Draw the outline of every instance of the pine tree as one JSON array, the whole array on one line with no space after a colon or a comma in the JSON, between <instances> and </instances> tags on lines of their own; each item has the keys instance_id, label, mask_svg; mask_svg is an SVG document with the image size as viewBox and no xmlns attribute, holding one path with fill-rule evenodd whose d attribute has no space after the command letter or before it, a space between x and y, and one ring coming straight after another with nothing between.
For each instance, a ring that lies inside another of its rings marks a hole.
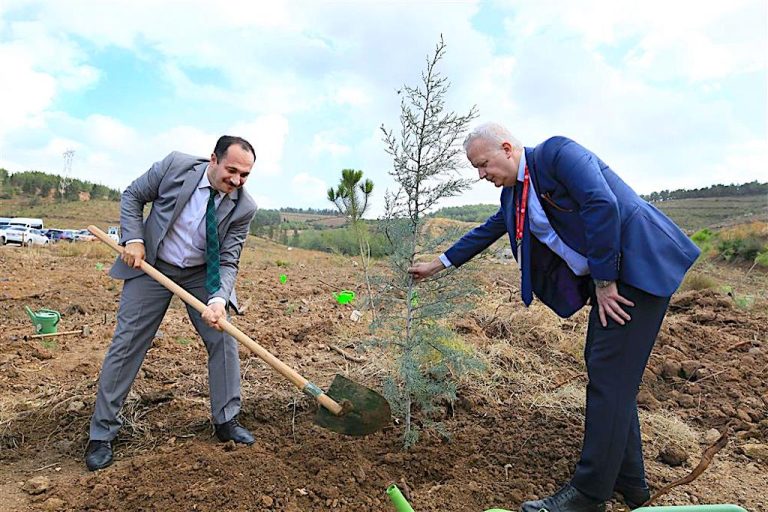
<instances>
[{"instance_id":1,"label":"pine tree","mask_svg":"<svg viewBox=\"0 0 768 512\"><path fill-rule=\"evenodd\" d=\"M368 292L368 301L375 320L376 316L370 278L370 270L371 250L367 227L362 218L368 208L370 195L372 194L374 185L372 181L368 179L361 183L363 176L363 170L343 169L340 181L336 189L329 188L327 192L328 200L334 203L339 211L349 219L359 250L364 277Z\"/></svg>"},{"instance_id":2,"label":"pine tree","mask_svg":"<svg viewBox=\"0 0 768 512\"><path fill-rule=\"evenodd\" d=\"M388 377L385 383L385 393L395 411L403 416L405 421L404 445L406 449L418 441L420 427L432 427L445 434L435 414L438 404L455 400L457 377L481 366L457 334L450 329L445 317L465 307L471 307L470 296L476 292L469 280L455 280L452 272L444 272L416 287L407 270L421 254L433 254L453 233L435 237L425 227L426 215L442 200L459 194L471 184L472 180L462 179L455 171L465 164L461 142L469 123L477 115L475 106L464 116L445 109L445 97L450 84L436 69L445 52L445 44L442 37L421 76L421 84L416 87L405 86L397 93L401 95L400 136L382 127L386 149L393 159L393 168L390 172L399 187L398 192L386 194L385 220L386 232L393 247L390 275L384 277L380 299L382 314L376 325L385 338L377 340L395 355L397 371ZM423 413L417 425L414 420L415 405Z\"/></svg>"}]
</instances>

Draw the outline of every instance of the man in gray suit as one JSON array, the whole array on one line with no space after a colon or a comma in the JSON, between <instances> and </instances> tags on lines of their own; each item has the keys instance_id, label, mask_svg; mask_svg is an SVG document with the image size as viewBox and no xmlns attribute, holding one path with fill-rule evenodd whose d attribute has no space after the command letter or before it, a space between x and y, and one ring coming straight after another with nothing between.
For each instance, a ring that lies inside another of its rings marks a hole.
<instances>
[{"instance_id":1,"label":"man in gray suit","mask_svg":"<svg viewBox=\"0 0 768 512\"><path fill-rule=\"evenodd\" d=\"M172 298L171 292L139 269L143 259L208 305L202 315L187 305L190 319L207 348L211 413L219 440L252 444L254 439L250 432L237 421L240 408L240 373L237 342L221 330L218 321L226 317L226 306L231 305L238 311L234 287L240 255L257 206L243 187L255 161L255 150L245 139L223 135L218 141L209 160L175 152L156 163L124 191L121 200L121 243L126 249L111 268L110 276L124 281L114 337L105 358L99 380L99 387L90 427L86 464L91 471L107 467L113 460L112 443L122 423L118 415ZM148 217L143 220L143 208L148 203L153 203Z\"/></svg>"}]
</instances>

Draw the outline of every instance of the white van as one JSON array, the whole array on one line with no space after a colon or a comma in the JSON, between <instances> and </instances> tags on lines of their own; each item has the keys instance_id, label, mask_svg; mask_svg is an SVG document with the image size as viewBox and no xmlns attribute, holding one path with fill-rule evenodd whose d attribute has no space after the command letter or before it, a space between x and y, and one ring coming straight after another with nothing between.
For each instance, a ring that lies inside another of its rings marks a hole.
<instances>
[{"instance_id":1,"label":"white van","mask_svg":"<svg viewBox=\"0 0 768 512\"><path fill-rule=\"evenodd\" d=\"M107 234L112 239L117 243L119 244L119 226L109 226Z\"/></svg>"},{"instance_id":2,"label":"white van","mask_svg":"<svg viewBox=\"0 0 768 512\"><path fill-rule=\"evenodd\" d=\"M17 217L9 219L9 226L17 226L30 228L34 229L43 230L44 228L43 220L38 218L29 218Z\"/></svg>"}]
</instances>

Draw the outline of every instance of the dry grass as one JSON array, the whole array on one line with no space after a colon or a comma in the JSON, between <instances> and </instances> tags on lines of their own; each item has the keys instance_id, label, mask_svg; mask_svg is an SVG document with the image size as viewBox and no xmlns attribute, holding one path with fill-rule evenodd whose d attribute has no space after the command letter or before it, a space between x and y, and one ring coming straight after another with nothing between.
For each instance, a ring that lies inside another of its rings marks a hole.
<instances>
[{"instance_id":1,"label":"dry grass","mask_svg":"<svg viewBox=\"0 0 768 512\"><path fill-rule=\"evenodd\" d=\"M569 384L552 390L543 391L533 395L530 398L530 409L536 409L545 416L549 415L571 417L577 416L582 418L586 405L586 393L582 384Z\"/></svg>"},{"instance_id":2,"label":"dry grass","mask_svg":"<svg viewBox=\"0 0 768 512\"><path fill-rule=\"evenodd\" d=\"M716 280L707 274L695 271L691 271L686 276L678 291L679 292L683 292L693 290L701 290L717 288L721 285Z\"/></svg>"},{"instance_id":3,"label":"dry grass","mask_svg":"<svg viewBox=\"0 0 768 512\"><path fill-rule=\"evenodd\" d=\"M90 259L97 259L111 261L117 254L105 244L97 241L90 242L58 243L50 247L51 253L56 256L71 257L82 257Z\"/></svg>"},{"instance_id":4,"label":"dry grass","mask_svg":"<svg viewBox=\"0 0 768 512\"><path fill-rule=\"evenodd\" d=\"M93 392L88 388L88 384L85 380L73 389L69 389L65 386L54 386L50 385L33 397L27 400L21 401L17 397L13 397L9 400L0 400L0 445L14 448L23 445L26 439L22 431L35 432L41 426L47 427L55 419L59 419L57 428L49 432L43 444L45 448L58 432L87 432L87 426L89 419L87 414L72 414L67 411L69 404L76 401L86 404L92 401Z\"/></svg>"},{"instance_id":5,"label":"dry grass","mask_svg":"<svg viewBox=\"0 0 768 512\"><path fill-rule=\"evenodd\" d=\"M84 229L90 224L96 224L101 228L106 230L109 225L119 225L119 202L103 200L60 202L48 199L40 199L30 202L29 198L21 197L17 197L10 199L0 199L0 211L5 212L6 216L13 216L43 218L46 228L75 229ZM101 219L101 221L94 222L94 219Z\"/></svg>"},{"instance_id":6,"label":"dry grass","mask_svg":"<svg viewBox=\"0 0 768 512\"><path fill-rule=\"evenodd\" d=\"M696 431L673 413L668 411L650 412L640 411L640 421L645 451L650 457L654 457L661 451L670 446L676 446L682 448L687 454L697 454L700 450L698 440L700 436Z\"/></svg>"},{"instance_id":7,"label":"dry grass","mask_svg":"<svg viewBox=\"0 0 768 512\"><path fill-rule=\"evenodd\" d=\"M722 240L741 240L749 238L756 238L763 239L768 238L768 222L760 221L752 221L754 222L745 223L725 228L718 232L718 237Z\"/></svg>"},{"instance_id":8,"label":"dry grass","mask_svg":"<svg viewBox=\"0 0 768 512\"><path fill-rule=\"evenodd\" d=\"M491 403L501 404L513 401L540 410L545 414L580 414L584 406L584 393L580 378L584 373L582 356L586 324L580 318L564 320L559 318L538 302L526 310L518 301L516 288L500 280L491 292L479 299L478 303L470 318L480 334L468 333L468 340L476 349L476 355L485 363L486 371L481 376L473 375L462 379L461 386L466 392L479 395Z\"/></svg>"}]
</instances>

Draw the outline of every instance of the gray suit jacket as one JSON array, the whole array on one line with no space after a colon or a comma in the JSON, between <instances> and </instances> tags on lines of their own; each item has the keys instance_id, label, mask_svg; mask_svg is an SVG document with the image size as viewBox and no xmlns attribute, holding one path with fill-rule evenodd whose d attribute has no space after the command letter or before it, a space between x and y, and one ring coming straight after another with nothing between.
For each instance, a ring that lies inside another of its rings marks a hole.
<instances>
[{"instance_id":1,"label":"gray suit jacket","mask_svg":"<svg viewBox=\"0 0 768 512\"><path fill-rule=\"evenodd\" d=\"M209 160L174 151L161 161L154 163L148 171L130 184L122 194L120 219L121 225L121 244L133 239L143 239L145 246L145 259L151 266L155 264L159 245L169 228L177 218L194 191L207 167ZM221 287L212 297L223 297L239 312L234 286L241 251L249 231L250 223L256 211L256 204L248 193L241 188L223 197L217 209L218 229L220 243ZM144 273L128 266L118 257L110 272L111 276L118 279L130 279ZM145 221L143 217L144 205L152 203L151 210Z\"/></svg>"}]
</instances>

